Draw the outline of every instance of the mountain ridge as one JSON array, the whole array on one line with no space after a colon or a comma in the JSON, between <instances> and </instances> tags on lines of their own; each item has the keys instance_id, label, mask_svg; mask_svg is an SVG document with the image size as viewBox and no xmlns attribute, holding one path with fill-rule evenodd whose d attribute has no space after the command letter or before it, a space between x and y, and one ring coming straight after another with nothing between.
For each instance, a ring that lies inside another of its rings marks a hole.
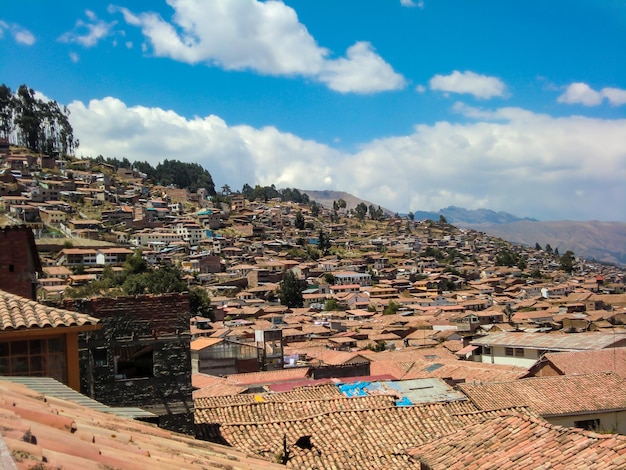
<instances>
[{"instance_id":1,"label":"mountain ridge","mask_svg":"<svg viewBox=\"0 0 626 470\"><path fill-rule=\"evenodd\" d=\"M562 253L571 250L577 255L587 259L626 267L626 222L582 221L540 221L529 217L522 218L503 211L498 212L488 209L466 209L455 206L449 206L438 211L414 211L414 220L438 220L443 215L448 223L462 227L480 231L492 236L498 237L510 242L531 246L538 244L544 247L548 245ZM343 198L348 210L356 207L360 202L378 207L378 205L359 198L343 191L335 191L299 190L326 207L333 207L333 202ZM393 211L383 208L386 214L395 215Z\"/></svg>"}]
</instances>

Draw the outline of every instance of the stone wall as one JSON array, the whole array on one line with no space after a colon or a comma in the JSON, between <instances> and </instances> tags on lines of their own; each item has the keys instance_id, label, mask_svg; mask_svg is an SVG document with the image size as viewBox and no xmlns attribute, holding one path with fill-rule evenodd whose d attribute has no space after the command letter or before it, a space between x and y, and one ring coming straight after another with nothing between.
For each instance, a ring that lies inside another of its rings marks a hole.
<instances>
[{"instance_id":1,"label":"stone wall","mask_svg":"<svg viewBox=\"0 0 626 470\"><path fill-rule=\"evenodd\" d=\"M65 308L86 313L101 319L102 330L84 333L80 336L79 353L82 393L109 406L138 407L159 415L159 425L180 432L193 433L193 411L189 322L190 318L188 293L110 298L78 299L66 301Z\"/></svg>"}]
</instances>

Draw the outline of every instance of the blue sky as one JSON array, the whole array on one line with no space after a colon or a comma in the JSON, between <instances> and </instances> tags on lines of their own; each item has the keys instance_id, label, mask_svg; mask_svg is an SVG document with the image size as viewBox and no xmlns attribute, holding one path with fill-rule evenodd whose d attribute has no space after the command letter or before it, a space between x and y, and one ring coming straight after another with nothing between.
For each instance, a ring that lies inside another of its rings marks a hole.
<instances>
[{"instance_id":1,"label":"blue sky","mask_svg":"<svg viewBox=\"0 0 626 470\"><path fill-rule=\"evenodd\" d=\"M0 81L15 90L23 83L70 108L72 125L81 143L76 156L106 156L157 163L165 158L198 162L210 171L218 188L225 184L237 190L245 183L288 187L343 190L397 212L440 209L451 204L471 209L486 208L544 220L626 220L626 0L579 1L353 0L287 0L283 2L246 0L184 0L119 2L26 0L4 4L0 12Z\"/></svg>"}]
</instances>

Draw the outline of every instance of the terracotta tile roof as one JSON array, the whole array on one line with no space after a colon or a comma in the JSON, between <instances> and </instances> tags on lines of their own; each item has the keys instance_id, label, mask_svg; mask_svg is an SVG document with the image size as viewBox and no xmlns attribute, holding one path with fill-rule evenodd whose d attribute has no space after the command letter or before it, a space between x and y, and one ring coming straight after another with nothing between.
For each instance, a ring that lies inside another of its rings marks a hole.
<instances>
[{"instance_id":1,"label":"terracotta tile roof","mask_svg":"<svg viewBox=\"0 0 626 470\"><path fill-rule=\"evenodd\" d=\"M288 380L301 379L309 376L309 368L292 368L290 369L284 369L269 371L247 373L228 375L228 380L234 384L240 385L265 384Z\"/></svg>"},{"instance_id":2,"label":"terracotta tile roof","mask_svg":"<svg viewBox=\"0 0 626 470\"><path fill-rule=\"evenodd\" d=\"M607 410L626 409L626 380L614 373L599 373L587 375L569 376L536 377L500 383L470 384L459 384L458 388L481 410L503 408L513 406L526 406L545 417L550 416Z\"/></svg>"},{"instance_id":3,"label":"terracotta tile roof","mask_svg":"<svg viewBox=\"0 0 626 470\"><path fill-rule=\"evenodd\" d=\"M612 348L607 349L588 351L549 353L545 354L544 358L565 375L580 375L601 372L614 372L626 379L626 348Z\"/></svg>"},{"instance_id":4,"label":"terracotta tile roof","mask_svg":"<svg viewBox=\"0 0 626 470\"><path fill-rule=\"evenodd\" d=\"M227 397L203 397L195 401L195 406L202 409L245 404L250 404L262 402L295 402L307 400L315 400L345 398L334 384L319 385L298 387L288 392L276 393L245 394Z\"/></svg>"},{"instance_id":5,"label":"terracotta tile roof","mask_svg":"<svg viewBox=\"0 0 626 470\"><path fill-rule=\"evenodd\" d=\"M87 326L96 325L99 321L98 319L85 314L47 306L31 300L0 290L0 331L6 331L22 329L35 328L66 327Z\"/></svg>"},{"instance_id":6,"label":"terracotta tile roof","mask_svg":"<svg viewBox=\"0 0 626 470\"><path fill-rule=\"evenodd\" d=\"M391 374L398 379L433 378L451 378L458 381L473 382L488 382L516 380L526 373L528 369L520 367L460 360L445 347L419 349L407 348L376 353L363 350L362 355L371 359L370 370L371 375Z\"/></svg>"},{"instance_id":7,"label":"terracotta tile roof","mask_svg":"<svg viewBox=\"0 0 626 470\"><path fill-rule=\"evenodd\" d=\"M37 468L62 468L66 470L114 468L139 470L148 468L169 469L193 469L212 468L251 469L283 468L266 459L250 456L238 450L206 442L200 442L188 436L164 430L149 424L91 409L76 403L34 392L24 385L7 381L0 381L0 424L2 431L0 442L4 442L18 469Z\"/></svg>"},{"instance_id":8,"label":"terracotta tile roof","mask_svg":"<svg viewBox=\"0 0 626 470\"><path fill-rule=\"evenodd\" d=\"M328 398L315 400L274 401L264 402L262 395L255 395L256 402L235 405L231 404L219 407L201 408L197 403L195 409L194 420L196 424L242 425L251 424L261 425L275 422L278 416L280 421L295 421L308 419L325 415L332 412L338 412L358 410L371 410L395 407L395 398L388 396L371 396L348 398L342 396L332 399Z\"/></svg>"},{"instance_id":9,"label":"terracotta tile roof","mask_svg":"<svg viewBox=\"0 0 626 470\"><path fill-rule=\"evenodd\" d=\"M359 404L381 405L387 397L377 397L380 401L368 401L352 398L316 402L312 407L313 415L288 418L282 414L283 409L290 417L297 413L289 408L301 407L304 403L286 403L281 407L273 406L275 414L265 413L266 422L254 422L254 414L259 408L254 405L247 405L249 416L237 417L240 421L229 423L223 422L218 425L199 425L197 429L203 438L220 440L242 451L268 457L276 456L283 448L283 436L286 437L290 459L287 463L288 467L300 469L334 468L339 469L407 469L411 459L405 450L461 429L468 424L483 420L496 412L479 412L468 402L453 402L404 407L389 406L375 407L358 407ZM304 442L311 446L298 446L296 442ZM358 409L345 409L348 404ZM245 406L237 411L246 411ZM250 419L247 423L242 419Z\"/></svg>"},{"instance_id":10,"label":"terracotta tile roof","mask_svg":"<svg viewBox=\"0 0 626 470\"><path fill-rule=\"evenodd\" d=\"M540 419L516 414L508 414L469 425L446 436L417 447L409 452L416 461L412 466L437 470L494 469L507 470L548 468L556 470L582 469L591 470L606 470L626 468L626 437L620 435L600 434L573 428L565 428L547 423Z\"/></svg>"}]
</instances>

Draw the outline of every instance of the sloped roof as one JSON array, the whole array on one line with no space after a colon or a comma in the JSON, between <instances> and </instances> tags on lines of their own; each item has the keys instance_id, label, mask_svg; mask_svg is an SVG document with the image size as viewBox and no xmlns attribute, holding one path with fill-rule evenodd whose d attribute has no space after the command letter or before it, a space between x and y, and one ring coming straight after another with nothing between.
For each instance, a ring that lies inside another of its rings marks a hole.
<instances>
[{"instance_id":1,"label":"sloped roof","mask_svg":"<svg viewBox=\"0 0 626 470\"><path fill-rule=\"evenodd\" d=\"M409 452L417 461L412 466L436 470L496 469L505 470L514 470L526 468L548 468L556 470L580 469L597 470L626 469L626 437L614 434L599 434L574 428L566 428L547 423L542 420L518 414L503 414L503 415L472 424L438 439L416 447Z\"/></svg>"},{"instance_id":2,"label":"sloped roof","mask_svg":"<svg viewBox=\"0 0 626 470\"><path fill-rule=\"evenodd\" d=\"M391 397L365 397L373 400L365 400L361 397L315 402L309 409L309 416L305 414L307 402L286 404L281 407L272 407L274 414L264 413L261 420L256 419L255 412L261 408L252 404L237 410L245 413L232 422L223 421L218 425L198 425L198 431L204 438L219 439L242 451L264 456L272 456L282 451L285 435L290 458L286 465L291 468L306 469L334 468L339 469L410 469L410 458L405 449L425 443L496 413L492 411L480 412L469 402L453 402L404 407L390 406L379 406ZM299 418L294 417L294 408L302 408ZM303 447L297 445L303 440L312 445Z\"/></svg>"},{"instance_id":3,"label":"sloped roof","mask_svg":"<svg viewBox=\"0 0 626 470\"><path fill-rule=\"evenodd\" d=\"M36 328L73 327L86 327L97 325L100 320L85 314L47 306L20 296L19 296L0 290L0 331L6 331Z\"/></svg>"},{"instance_id":4,"label":"sloped roof","mask_svg":"<svg viewBox=\"0 0 626 470\"><path fill-rule=\"evenodd\" d=\"M622 377L626 378L626 348L611 348L599 350L569 352L549 353L545 354L544 358L552 364L565 375L581 375L600 372L614 372Z\"/></svg>"},{"instance_id":5,"label":"sloped roof","mask_svg":"<svg viewBox=\"0 0 626 470\"><path fill-rule=\"evenodd\" d=\"M489 409L504 408L510 406L527 406L543 416L551 416L619 409L626 410L626 380L614 373L599 373L595 374L572 376L532 377L509 382L476 384L457 384L461 391L480 409Z\"/></svg>"},{"instance_id":6,"label":"sloped roof","mask_svg":"<svg viewBox=\"0 0 626 470\"><path fill-rule=\"evenodd\" d=\"M514 332L500 332L491 334L472 340L470 344L492 346L497 345L511 347L517 347L552 350L571 350L569 351L600 349L606 348L626 339L626 331L614 334L595 333L595 332L573 334L557 333L536 333Z\"/></svg>"},{"instance_id":7,"label":"sloped roof","mask_svg":"<svg viewBox=\"0 0 626 470\"><path fill-rule=\"evenodd\" d=\"M170 469L195 469L210 468L255 469L283 468L272 461L250 456L238 450L211 443L197 441L191 437L161 429L156 426L92 409L73 402L35 392L23 384L0 380L0 425L2 429L1 445L3 440L10 454L4 453L3 459L14 459L15 467L22 469L31 468L62 468L66 470L116 468L143 470L147 468Z\"/></svg>"}]
</instances>

